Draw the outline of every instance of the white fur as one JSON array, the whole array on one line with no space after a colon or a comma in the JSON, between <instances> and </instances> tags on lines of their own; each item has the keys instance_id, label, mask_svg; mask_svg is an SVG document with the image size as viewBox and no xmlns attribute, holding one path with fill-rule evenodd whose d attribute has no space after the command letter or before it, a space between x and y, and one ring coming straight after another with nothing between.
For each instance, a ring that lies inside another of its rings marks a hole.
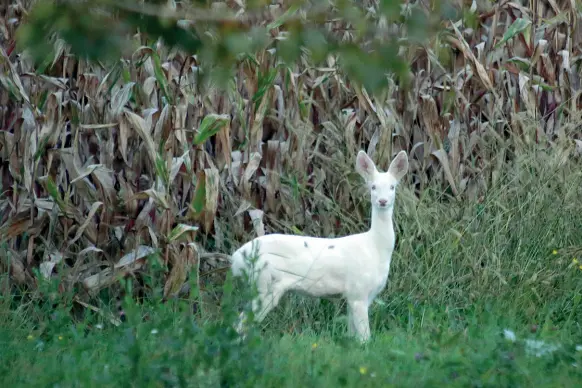
<instances>
[{"instance_id":1,"label":"white fur","mask_svg":"<svg viewBox=\"0 0 582 388\"><path fill-rule=\"evenodd\" d=\"M305 237L296 235L270 234L259 237L246 243L232 255L232 267L233 275L240 276L246 273L257 282L258 296L252 303L256 321L260 322L279 302L280 298L288 291L296 291L316 297L338 295L346 298L348 304L349 322L349 332L363 342L367 341L370 336L368 309L373 300L385 287L389 273L392 253L394 249L395 237L392 220L396 186L408 170L408 160L406 152L400 151L391 164L387 173L379 172L373 162L363 150L357 154L356 170L365 179L369 189L372 206L372 218L371 227L367 232L336 238ZM258 258L251 272L248 258L257 253L258 248ZM243 313L239 329L242 329Z\"/></svg>"}]
</instances>

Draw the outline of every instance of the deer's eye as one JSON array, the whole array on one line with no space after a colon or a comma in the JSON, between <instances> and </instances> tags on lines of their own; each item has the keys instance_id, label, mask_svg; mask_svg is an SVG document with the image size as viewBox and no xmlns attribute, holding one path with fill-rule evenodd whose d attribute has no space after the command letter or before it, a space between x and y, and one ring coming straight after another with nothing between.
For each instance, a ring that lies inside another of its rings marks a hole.
<instances>
[{"instance_id":1,"label":"deer's eye","mask_svg":"<svg viewBox=\"0 0 582 388\"><path fill-rule=\"evenodd\" d=\"M393 186L392 184L390 187L391 190L394 190L395 188L394 184Z\"/></svg>"},{"instance_id":2,"label":"deer's eye","mask_svg":"<svg viewBox=\"0 0 582 388\"><path fill-rule=\"evenodd\" d=\"M372 185L371 188L373 190L377 189L376 188L376 185Z\"/></svg>"}]
</instances>

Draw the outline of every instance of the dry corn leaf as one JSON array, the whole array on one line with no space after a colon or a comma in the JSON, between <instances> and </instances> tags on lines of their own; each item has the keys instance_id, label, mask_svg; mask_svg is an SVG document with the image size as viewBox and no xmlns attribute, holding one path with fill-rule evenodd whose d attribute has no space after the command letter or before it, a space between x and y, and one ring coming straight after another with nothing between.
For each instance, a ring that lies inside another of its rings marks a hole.
<instances>
[{"instance_id":1,"label":"dry corn leaf","mask_svg":"<svg viewBox=\"0 0 582 388\"><path fill-rule=\"evenodd\" d=\"M111 314L107 314L102 310L83 301L78 298L80 297L75 296L74 301L84 307L96 312L108 320L114 325L119 327L122 323L122 321Z\"/></svg>"},{"instance_id":2,"label":"dry corn leaf","mask_svg":"<svg viewBox=\"0 0 582 388\"><path fill-rule=\"evenodd\" d=\"M173 245L170 251L172 255L172 261L173 265L167 280L166 281L164 286L163 297L167 298L172 295L177 293L181 288L186 280L192 268L198 260L198 253L194 245L189 244L185 246L184 251L179 251L177 246Z\"/></svg>"},{"instance_id":3,"label":"dry corn leaf","mask_svg":"<svg viewBox=\"0 0 582 388\"><path fill-rule=\"evenodd\" d=\"M265 228L263 223L263 219L264 213L262 210L258 209L250 209L248 211L254 229L257 236L263 236L265 233Z\"/></svg>"},{"instance_id":4,"label":"dry corn leaf","mask_svg":"<svg viewBox=\"0 0 582 388\"><path fill-rule=\"evenodd\" d=\"M156 148L149 129L146 125L144 118L131 111L124 109L124 118L128 121L128 125L135 130L143 141L145 148L150 159L152 164L155 165L157 157L157 153Z\"/></svg>"},{"instance_id":5,"label":"dry corn leaf","mask_svg":"<svg viewBox=\"0 0 582 388\"><path fill-rule=\"evenodd\" d=\"M80 239L83 234L90 224L92 222L94 222L93 218L100 207L103 206L103 202L96 202L92 204L87 217L86 219L77 231L75 237L67 244L70 246L75 243L78 239Z\"/></svg>"},{"instance_id":6,"label":"dry corn leaf","mask_svg":"<svg viewBox=\"0 0 582 388\"><path fill-rule=\"evenodd\" d=\"M251 185L251 179L257 170L259 166L262 159L261 154L257 152L253 152L247 165L244 172L241 180L242 190L245 195L245 198L250 198L251 194L250 195L251 189L250 191Z\"/></svg>"},{"instance_id":7,"label":"dry corn leaf","mask_svg":"<svg viewBox=\"0 0 582 388\"><path fill-rule=\"evenodd\" d=\"M454 178L451 171L447 155L443 148L437 150L430 153L437 158L440 163L443 170L446 178L455 196L458 196L458 193Z\"/></svg>"},{"instance_id":8,"label":"dry corn leaf","mask_svg":"<svg viewBox=\"0 0 582 388\"><path fill-rule=\"evenodd\" d=\"M29 277L28 277L23 263L21 258L17 253L10 249L7 255L2 255L1 259L5 264L9 263L10 267L10 275L11 279L15 280L17 284L22 285L29 283Z\"/></svg>"},{"instance_id":9,"label":"dry corn leaf","mask_svg":"<svg viewBox=\"0 0 582 388\"><path fill-rule=\"evenodd\" d=\"M55 266L63 261L63 256L60 252L54 251L49 254L49 261L45 261L39 264L39 269L41 274L45 279L49 279Z\"/></svg>"},{"instance_id":10,"label":"dry corn leaf","mask_svg":"<svg viewBox=\"0 0 582 388\"><path fill-rule=\"evenodd\" d=\"M479 62L472 52L468 44L455 24L454 22L450 25L452 26L457 37L457 39L450 38L450 42L455 45L458 49L462 51L465 57L470 61L472 65L476 70L479 77L487 89L495 95L495 90L487 72L483 65Z\"/></svg>"},{"instance_id":11,"label":"dry corn leaf","mask_svg":"<svg viewBox=\"0 0 582 388\"><path fill-rule=\"evenodd\" d=\"M113 269L107 268L97 274L89 276L83 280L83 286L90 292L94 293L116 281L115 275L120 274L124 275L127 273L140 269L145 263L145 258L157 251L153 248L148 246L139 245L135 251L132 251L122 257L118 262L114 264Z\"/></svg>"},{"instance_id":12,"label":"dry corn leaf","mask_svg":"<svg viewBox=\"0 0 582 388\"><path fill-rule=\"evenodd\" d=\"M220 182L218 170L215 168L210 168L208 169L204 169L205 175L205 198L204 215L205 213L204 222L204 229L208 232L214 222L214 218L215 218L218 207L219 187Z\"/></svg>"}]
</instances>

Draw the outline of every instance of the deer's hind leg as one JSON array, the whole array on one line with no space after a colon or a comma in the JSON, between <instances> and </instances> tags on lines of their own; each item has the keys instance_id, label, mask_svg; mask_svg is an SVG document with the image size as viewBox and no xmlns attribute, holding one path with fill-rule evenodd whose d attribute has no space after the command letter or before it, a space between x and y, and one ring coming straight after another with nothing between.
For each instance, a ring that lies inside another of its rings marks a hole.
<instances>
[{"instance_id":1,"label":"deer's hind leg","mask_svg":"<svg viewBox=\"0 0 582 388\"><path fill-rule=\"evenodd\" d=\"M260 322L265 318L267 314L275 308L279 304L281 297L285 294L288 289L288 285L285 281L276 278L270 273L265 273L265 278L260 280L258 284L258 295L253 301L253 311L255 314L255 321Z\"/></svg>"},{"instance_id":2,"label":"deer's hind leg","mask_svg":"<svg viewBox=\"0 0 582 388\"><path fill-rule=\"evenodd\" d=\"M254 321L260 323L266 316L271 311L277 306L281 298L289 288L289 284L282 280L275 278L267 269L262 271L257 280L257 294L252 303L252 309L254 316ZM247 316L244 311L239 314L239 321L236 329L239 334L241 334L245 331L244 326L247 322Z\"/></svg>"}]
</instances>

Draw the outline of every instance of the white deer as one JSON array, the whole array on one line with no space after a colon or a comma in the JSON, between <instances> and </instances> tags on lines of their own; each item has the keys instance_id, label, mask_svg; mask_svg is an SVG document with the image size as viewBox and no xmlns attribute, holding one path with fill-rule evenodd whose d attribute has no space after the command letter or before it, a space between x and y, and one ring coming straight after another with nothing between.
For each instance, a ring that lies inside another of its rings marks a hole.
<instances>
[{"instance_id":1,"label":"white deer","mask_svg":"<svg viewBox=\"0 0 582 388\"><path fill-rule=\"evenodd\" d=\"M370 337L368 310L371 303L384 288L389 274L391 259L395 244L395 234L392 221L396 187L408 170L408 158L405 151L400 151L392 161L387 172L379 172L374 163L364 151L359 151L356 161L356 170L366 181L370 194L372 207L371 228L363 233L334 238L307 237L296 235L271 234L258 237L246 243L231 256L233 276L241 276L244 272L256 283L258 294L251 304L256 322L261 322L265 317L279 302L282 296L288 291L295 291L315 297L340 296L347 300L348 308L348 329L350 335L355 335L362 342L366 342ZM246 315L241 313L238 329L240 335ZM249 266L249 259L254 253L257 257L253 266Z\"/></svg>"}]
</instances>

